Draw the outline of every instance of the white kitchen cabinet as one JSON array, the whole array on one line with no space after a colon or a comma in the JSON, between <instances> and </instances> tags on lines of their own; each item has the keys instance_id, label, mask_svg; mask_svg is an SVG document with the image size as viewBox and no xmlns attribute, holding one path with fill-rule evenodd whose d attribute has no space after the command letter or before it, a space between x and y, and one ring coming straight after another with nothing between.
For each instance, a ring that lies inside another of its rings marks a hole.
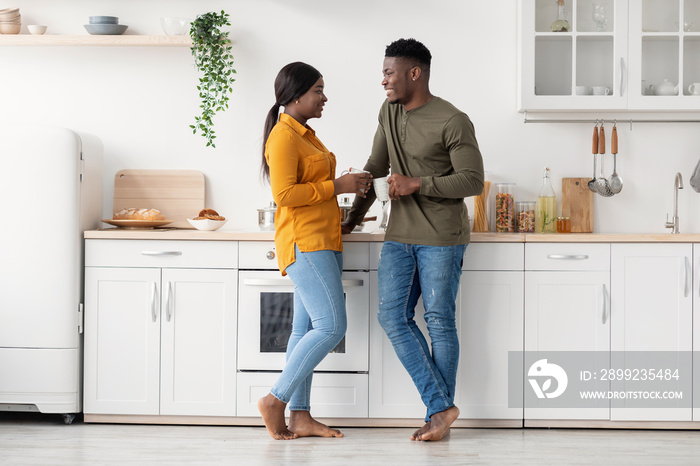
<instances>
[{"instance_id":1,"label":"white kitchen cabinet","mask_svg":"<svg viewBox=\"0 0 700 466\"><path fill-rule=\"evenodd\" d=\"M537 353L558 352L579 352L592 367L605 368L609 367L610 333L610 291L609 258L610 244L594 244L534 243L525 245L525 351ZM609 419L609 403L604 401L591 408L563 407L554 408L548 398L535 406L527 405L524 411L526 421L530 419ZM527 362L524 368L526 378L529 370ZM532 390L526 382L524 390ZM568 374L569 378L576 374Z\"/></svg>"},{"instance_id":2,"label":"white kitchen cabinet","mask_svg":"<svg viewBox=\"0 0 700 466\"><path fill-rule=\"evenodd\" d=\"M553 0L525 0L519 2L520 34L518 100L519 111L558 110L698 110L700 97L689 92L688 85L700 81L700 0L565 0L566 16L571 26L568 32L551 32L550 25L557 17L557 3ZM678 94L670 96L655 95L655 88L665 79L680 86ZM602 9L604 24L599 31L594 18L594 5ZM594 95L593 86L598 86L605 95Z\"/></svg>"},{"instance_id":3,"label":"white kitchen cabinet","mask_svg":"<svg viewBox=\"0 0 700 466\"><path fill-rule=\"evenodd\" d=\"M693 244L693 264L694 270L693 275L694 279L693 294L693 343L692 345L694 354L693 361L693 410L692 417L693 421L700 421L700 358L694 356L699 354L700 348L700 244Z\"/></svg>"},{"instance_id":4,"label":"white kitchen cabinet","mask_svg":"<svg viewBox=\"0 0 700 466\"><path fill-rule=\"evenodd\" d=\"M460 419L522 419L522 409L508 407L508 351L522 351L523 244L473 243L467 247L459 293L457 299L457 326L460 343L460 357L455 398L455 403L460 409ZM397 357L393 348L376 318L378 304L376 271L371 271L371 307L373 314L370 320L370 418L424 418L426 410L411 379ZM424 309L420 300L416 312L415 320L424 335L428 335L423 317ZM377 257L382 244L372 244L373 259ZM377 260L370 262L376 266Z\"/></svg>"},{"instance_id":5,"label":"white kitchen cabinet","mask_svg":"<svg viewBox=\"0 0 700 466\"><path fill-rule=\"evenodd\" d=\"M516 390L510 395L522 398L522 377L509 372L509 352L523 352L524 246L522 243L473 243L468 246L465 257L460 292L461 321L460 332L460 372L457 383L457 389L460 394L460 417L471 419L500 419L523 420L523 408L509 406L509 390Z\"/></svg>"},{"instance_id":6,"label":"white kitchen cabinet","mask_svg":"<svg viewBox=\"0 0 700 466\"><path fill-rule=\"evenodd\" d=\"M235 416L236 308L237 304L237 243L220 243L216 245L192 242L123 241L118 243L98 240L86 242L85 324L85 391L84 410L85 414L180 415ZM217 250L219 259L210 261L216 269L198 268L202 253L212 253L211 247ZM110 266L117 262L135 263L136 267Z\"/></svg>"},{"instance_id":7,"label":"white kitchen cabinet","mask_svg":"<svg viewBox=\"0 0 700 466\"><path fill-rule=\"evenodd\" d=\"M311 393L311 415L320 418L368 418L368 373L334 373L314 372ZM239 372L237 378L237 416L254 417L260 416L257 406L257 401L268 394L280 376L280 372ZM289 410L287 405L286 413L288 417Z\"/></svg>"},{"instance_id":8,"label":"white kitchen cabinet","mask_svg":"<svg viewBox=\"0 0 700 466\"><path fill-rule=\"evenodd\" d=\"M611 283L612 289L611 324L611 349L615 352L678 352L682 375L690 376L692 368L690 363L685 364L680 354L692 352L693 327L692 312L692 244L613 244L611 258ZM691 407L682 407L679 400L679 408L650 408L611 407L611 420L639 420L684 421L691 420ZM676 390L681 386L670 381L663 390ZM615 367L615 369L635 369L635 367ZM624 365L624 361L615 361L616 366ZM635 384L623 388L639 387Z\"/></svg>"}]
</instances>

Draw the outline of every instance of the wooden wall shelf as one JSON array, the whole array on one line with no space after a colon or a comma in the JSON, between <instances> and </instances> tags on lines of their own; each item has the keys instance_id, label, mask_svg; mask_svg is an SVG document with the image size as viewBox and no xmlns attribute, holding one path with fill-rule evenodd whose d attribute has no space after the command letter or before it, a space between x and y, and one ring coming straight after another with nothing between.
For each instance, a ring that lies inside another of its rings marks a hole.
<instances>
[{"instance_id":1,"label":"wooden wall shelf","mask_svg":"<svg viewBox=\"0 0 700 466\"><path fill-rule=\"evenodd\" d=\"M21 34L15 35L6 35L0 35L0 46L101 46L152 47L190 47L192 44L190 37L186 35L180 36L152 35L42 35Z\"/></svg>"}]
</instances>

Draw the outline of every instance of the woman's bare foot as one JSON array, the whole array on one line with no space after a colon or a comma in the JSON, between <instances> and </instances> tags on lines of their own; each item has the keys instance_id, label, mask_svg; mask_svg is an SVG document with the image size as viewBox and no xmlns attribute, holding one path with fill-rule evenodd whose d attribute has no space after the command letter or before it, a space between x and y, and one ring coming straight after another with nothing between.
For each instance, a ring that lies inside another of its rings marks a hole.
<instances>
[{"instance_id":1,"label":"woman's bare foot","mask_svg":"<svg viewBox=\"0 0 700 466\"><path fill-rule=\"evenodd\" d=\"M449 434L449 428L459 415L459 409L455 406L441 412L435 414L431 416L430 426L427 431L417 436L417 439L423 441L438 441L445 437Z\"/></svg>"},{"instance_id":2,"label":"woman's bare foot","mask_svg":"<svg viewBox=\"0 0 700 466\"><path fill-rule=\"evenodd\" d=\"M343 437L344 435L338 430L329 427L313 419L308 411L290 411L290 417L289 430L291 431L299 437L307 437L311 436L326 437Z\"/></svg>"},{"instance_id":3,"label":"woman's bare foot","mask_svg":"<svg viewBox=\"0 0 700 466\"><path fill-rule=\"evenodd\" d=\"M412 441L419 440L419 437L430 429L431 423L429 420L424 426L417 430L412 434L410 438Z\"/></svg>"},{"instance_id":4,"label":"woman's bare foot","mask_svg":"<svg viewBox=\"0 0 700 466\"><path fill-rule=\"evenodd\" d=\"M269 433L274 439L281 440L297 439L297 434L287 429L284 415L286 404L279 400L270 393L259 400L257 404L263 420Z\"/></svg>"}]
</instances>

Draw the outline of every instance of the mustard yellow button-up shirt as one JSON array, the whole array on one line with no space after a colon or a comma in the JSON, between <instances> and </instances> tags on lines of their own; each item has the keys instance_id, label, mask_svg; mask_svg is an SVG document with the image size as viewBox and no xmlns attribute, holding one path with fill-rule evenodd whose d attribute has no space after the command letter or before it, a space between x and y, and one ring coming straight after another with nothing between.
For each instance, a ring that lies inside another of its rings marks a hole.
<instances>
[{"instance_id":1,"label":"mustard yellow button-up shirt","mask_svg":"<svg viewBox=\"0 0 700 466\"><path fill-rule=\"evenodd\" d=\"M288 114L282 113L277 124L273 128L266 143L265 154L270 170L270 181L273 198L277 205L277 211L275 219L275 241L279 267L282 275L286 275L285 269L295 261L295 243L301 252L324 250L343 251L340 226L341 220L340 211L334 191L333 179L335 178L336 158L321 142L311 127L303 126Z\"/></svg>"}]
</instances>

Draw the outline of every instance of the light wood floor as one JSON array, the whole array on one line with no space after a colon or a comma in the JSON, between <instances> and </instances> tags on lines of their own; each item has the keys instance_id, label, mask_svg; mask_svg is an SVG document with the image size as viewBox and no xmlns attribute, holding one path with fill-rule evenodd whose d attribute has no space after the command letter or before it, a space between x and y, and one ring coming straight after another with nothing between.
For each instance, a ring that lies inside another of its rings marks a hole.
<instances>
[{"instance_id":1,"label":"light wood floor","mask_svg":"<svg viewBox=\"0 0 700 466\"><path fill-rule=\"evenodd\" d=\"M690 431L527 429L453 429L449 439L434 443L412 442L407 438L414 429L396 428L344 428L345 438L339 439L304 438L292 441L273 441L262 427L227 427L86 424L77 419L72 425L64 425L60 416L31 413L14 413L0 412L0 464L4 466L27 465L156 465L336 465L418 465L422 464L541 465L700 465L700 431Z\"/></svg>"}]
</instances>

